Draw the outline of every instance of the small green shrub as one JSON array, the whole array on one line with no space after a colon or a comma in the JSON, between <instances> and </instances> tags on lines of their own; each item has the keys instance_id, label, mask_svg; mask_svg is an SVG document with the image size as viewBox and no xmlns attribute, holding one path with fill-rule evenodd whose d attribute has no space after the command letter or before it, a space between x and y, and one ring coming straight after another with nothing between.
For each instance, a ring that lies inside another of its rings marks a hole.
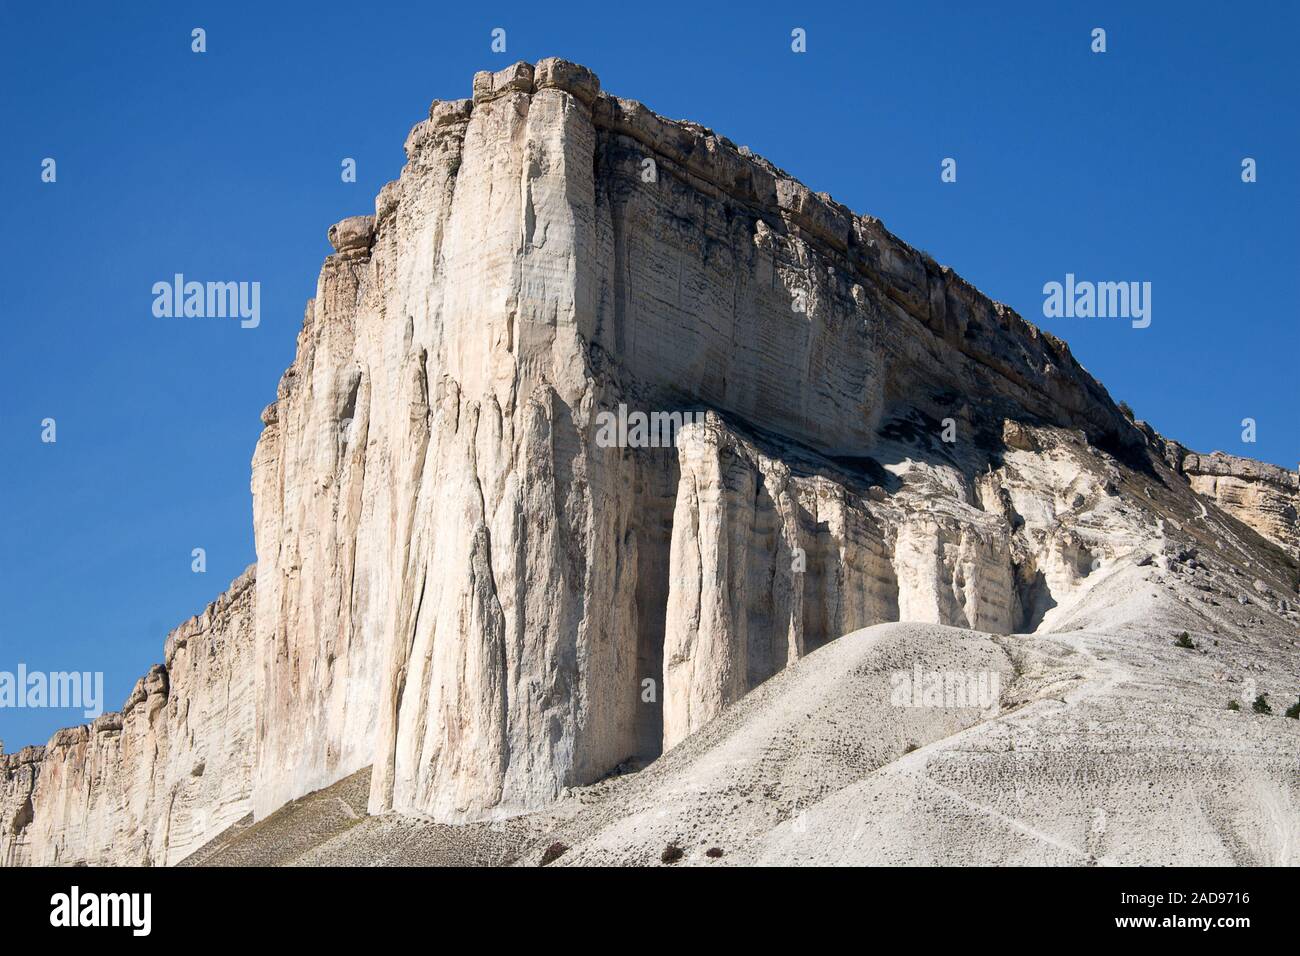
<instances>
[{"instance_id":1,"label":"small green shrub","mask_svg":"<svg viewBox=\"0 0 1300 956\"><path fill-rule=\"evenodd\" d=\"M1297 702L1289 707L1285 712L1285 717L1300 720L1300 700L1297 700Z\"/></svg>"},{"instance_id":2,"label":"small green shrub","mask_svg":"<svg viewBox=\"0 0 1300 956\"><path fill-rule=\"evenodd\" d=\"M1272 710L1267 701L1267 694L1259 694L1256 698L1252 705L1253 712L1260 714L1271 714Z\"/></svg>"},{"instance_id":3,"label":"small green shrub","mask_svg":"<svg viewBox=\"0 0 1300 956\"><path fill-rule=\"evenodd\" d=\"M1241 707L1239 702L1236 700L1229 700L1227 705L1227 709L1231 711L1240 711Z\"/></svg>"},{"instance_id":4,"label":"small green shrub","mask_svg":"<svg viewBox=\"0 0 1300 956\"><path fill-rule=\"evenodd\" d=\"M1196 646L1190 638L1189 632L1183 631L1174 643L1174 646L1184 649L1195 650Z\"/></svg>"}]
</instances>

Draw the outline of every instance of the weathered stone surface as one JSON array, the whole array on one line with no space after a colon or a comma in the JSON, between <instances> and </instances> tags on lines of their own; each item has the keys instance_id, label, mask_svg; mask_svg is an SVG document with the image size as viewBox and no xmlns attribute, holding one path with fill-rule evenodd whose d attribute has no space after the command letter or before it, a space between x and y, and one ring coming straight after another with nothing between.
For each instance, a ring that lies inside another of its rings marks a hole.
<instances>
[{"instance_id":1,"label":"weathered stone surface","mask_svg":"<svg viewBox=\"0 0 1300 956\"><path fill-rule=\"evenodd\" d=\"M63 865L86 864L165 865L178 862L249 812L254 749L253 626L254 573L251 568L204 612L177 628L166 638L165 665L157 665L139 681L119 712L104 714L90 724L57 732L44 748L27 748L12 756L0 755L0 863L7 865Z\"/></svg>"},{"instance_id":2,"label":"weathered stone surface","mask_svg":"<svg viewBox=\"0 0 1300 956\"><path fill-rule=\"evenodd\" d=\"M171 862L250 809L261 819L293 799L371 767L369 806L457 822L536 809L623 766L652 760L809 652L850 631L897 619L1004 634L1063 627L1111 572L1206 546L1192 490L1177 477L1174 445L1128 420L1064 346L887 231L713 132L602 92L590 71L557 59L475 76L472 100L438 101L406 137L407 166L375 199L375 214L337 223L290 365L263 415L252 478L258 569L169 647L166 668L144 680L117 720L58 734L44 750L0 758L0 858L10 862ZM612 447L598 439L600 415L618 408L703 414L670 448ZM1223 491L1225 508L1264 514L1269 506Z\"/></svg>"},{"instance_id":3,"label":"weathered stone surface","mask_svg":"<svg viewBox=\"0 0 1300 956\"><path fill-rule=\"evenodd\" d=\"M328 238L331 244L339 254L351 257L363 257L369 252L374 236L375 216L354 216L343 220L331 227L328 232Z\"/></svg>"},{"instance_id":4,"label":"weathered stone surface","mask_svg":"<svg viewBox=\"0 0 1300 956\"><path fill-rule=\"evenodd\" d=\"M537 63L535 73L535 85L538 90L553 88L560 89L573 95L587 106L591 106L599 93L600 87L599 79L587 68L559 58L544 58Z\"/></svg>"},{"instance_id":5,"label":"weathered stone surface","mask_svg":"<svg viewBox=\"0 0 1300 956\"><path fill-rule=\"evenodd\" d=\"M534 88L534 66L521 61L496 72L484 71L476 73L473 79L473 99L476 104L486 102L508 93L515 92L526 94L532 93Z\"/></svg>"},{"instance_id":6,"label":"weathered stone surface","mask_svg":"<svg viewBox=\"0 0 1300 956\"><path fill-rule=\"evenodd\" d=\"M1182 458L1182 470L1195 490L1216 503L1219 507L1266 537L1296 554L1300 554L1300 473L1288 471L1277 466L1216 451L1208 456L1189 452Z\"/></svg>"},{"instance_id":7,"label":"weathered stone surface","mask_svg":"<svg viewBox=\"0 0 1300 956\"><path fill-rule=\"evenodd\" d=\"M804 654L801 589L793 558L799 543L797 504L787 467L754 451L728 433L715 417L705 424L688 426L679 437L680 484L676 498L669 572L670 584L664 640L664 748L671 747L719 713L721 709Z\"/></svg>"},{"instance_id":8,"label":"weathered stone surface","mask_svg":"<svg viewBox=\"0 0 1300 956\"><path fill-rule=\"evenodd\" d=\"M261 649L257 813L374 762L372 809L416 810L452 820L536 806L631 759L651 757L775 671L838 632L898 616L1008 631L1021 616L1008 528L959 500L941 517L912 518L901 501L874 511L863 503L889 493L831 475L834 459L866 460L879 448L881 423L951 392L986 394L1022 417L1048 418L1119 444L1143 441L1064 348L893 237L714 133L597 92L595 77L559 60L476 76L474 104L436 105L407 140L408 166L376 203L381 226L367 267L329 261L255 462ZM689 437L678 455L595 446L595 414L622 402L651 411L703 406L772 434L777 446L762 452L720 431L714 446ZM967 475L917 466L946 495L972 496ZM789 475L783 441L800 442L810 478ZM793 547L823 570L796 579ZM827 519L799 504L826 496ZM658 685L653 702L641 699L646 679Z\"/></svg>"}]
</instances>

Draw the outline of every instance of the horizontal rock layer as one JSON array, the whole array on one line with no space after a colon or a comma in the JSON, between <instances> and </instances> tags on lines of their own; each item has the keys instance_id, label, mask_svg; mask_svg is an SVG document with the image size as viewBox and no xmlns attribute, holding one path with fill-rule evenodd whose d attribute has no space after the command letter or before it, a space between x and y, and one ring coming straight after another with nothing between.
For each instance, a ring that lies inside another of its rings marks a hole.
<instances>
[{"instance_id":1,"label":"horizontal rock layer","mask_svg":"<svg viewBox=\"0 0 1300 956\"><path fill-rule=\"evenodd\" d=\"M1182 459L1182 470L1195 490L1262 535L1296 554L1300 554L1300 474L1266 463L1216 452L1209 455L1190 453Z\"/></svg>"}]
</instances>

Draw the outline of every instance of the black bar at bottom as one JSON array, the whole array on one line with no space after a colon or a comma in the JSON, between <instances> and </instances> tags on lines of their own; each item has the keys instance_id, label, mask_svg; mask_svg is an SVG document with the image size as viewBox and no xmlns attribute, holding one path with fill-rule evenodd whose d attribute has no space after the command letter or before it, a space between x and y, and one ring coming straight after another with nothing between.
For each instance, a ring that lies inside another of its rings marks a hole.
<instances>
[{"instance_id":1,"label":"black bar at bottom","mask_svg":"<svg viewBox=\"0 0 1300 956\"><path fill-rule=\"evenodd\" d=\"M502 943L513 934L531 948L583 947L676 937L679 944L723 943L732 949L748 937L770 949L777 944L771 932L799 925L801 933L902 933L926 944L977 941L982 930L1008 943L1005 932L1054 934L1043 939L1070 943L1097 938L1172 941L1196 936L1229 946L1243 938L1282 939L1294 936L1295 886L1289 870L1260 868L1076 869L727 869L582 870L550 867L546 869L143 869L101 868L0 870L0 919L8 952L27 937L149 939L204 945L242 941L338 944L347 939L381 940L420 929L432 949Z\"/></svg>"}]
</instances>

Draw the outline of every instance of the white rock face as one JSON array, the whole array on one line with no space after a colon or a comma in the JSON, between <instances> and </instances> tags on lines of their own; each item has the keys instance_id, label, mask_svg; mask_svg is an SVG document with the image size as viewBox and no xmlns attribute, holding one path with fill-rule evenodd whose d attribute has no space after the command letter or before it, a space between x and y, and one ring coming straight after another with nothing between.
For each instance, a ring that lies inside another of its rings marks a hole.
<instances>
[{"instance_id":1,"label":"white rock face","mask_svg":"<svg viewBox=\"0 0 1300 956\"><path fill-rule=\"evenodd\" d=\"M681 433L678 448L681 473L673 522L664 649L663 746L667 749L717 715L727 705L804 654L802 595L794 556L800 541L794 491L788 468L743 445L714 418L705 425L692 425Z\"/></svg>"},{"instance_id":2,"label":"white rock face","mask_svg":"<svg viewBox=\"0 0 1300 956\"><path fill-rule=\"evenodd\" d=\"M1182 482L1163 463L1169 444L1130 423L1060 343L886 231L713 132L605 94L587 69L547 59L475 77L472 100L437 102L408 135L402 176L379 192L373 216L352 216L329 230L332 246L252 461L257 574L240 580L136 692L121 716L0 761L0 858L7 862L174 862L250 810L257 816L372 765L370 806L458 822L542 808L566 790L658 757L799 658L847 632L897 619L1004 634L1053 627L1114 563L1151 554L1165 513L1143 499L1144 481ZM600 417L622 405L641 412L701 413L671 447L611 447L600 440Z\"/></svg>"},{"instance_id":3,"label":"white rock face","mask_svg":"<svg viewBox=\"0 0 1300 956\"><path fill-rule=\"evenodd\" d=\"M119 713L105 713L91 724L57 732L46 747L29 747L12 756L0 755L0 863L7 865L168 865L180 861L249 812L255 702L253 680L253 601L255 577L251 568L203 613L168 635L163 664L141 679Z\"/></svg>"}]
</instances>

